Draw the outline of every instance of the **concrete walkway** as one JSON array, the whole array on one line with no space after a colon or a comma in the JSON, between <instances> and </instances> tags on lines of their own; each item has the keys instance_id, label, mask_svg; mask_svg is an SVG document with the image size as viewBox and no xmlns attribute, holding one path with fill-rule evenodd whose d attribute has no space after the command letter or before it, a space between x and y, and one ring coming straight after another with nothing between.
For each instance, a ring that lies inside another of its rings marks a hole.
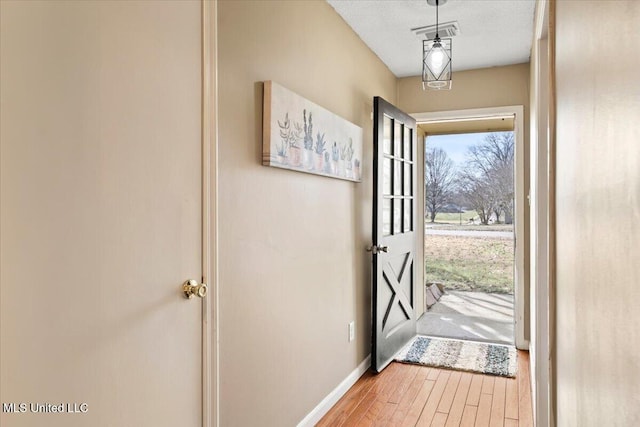
<instances>
[{"instance_id":1,"label":"concrete walkway","mask_svg":"<svg viewBox=\"0 0 640 427\"><path fill-rule=\"evenodd\" d=\"M439 301L430 308L417 322L417 333L423 335L506 344L514 344L514 295L498 294L492 294L480 292L456 291L446 291Z\"/></svg>"}]
</instances>

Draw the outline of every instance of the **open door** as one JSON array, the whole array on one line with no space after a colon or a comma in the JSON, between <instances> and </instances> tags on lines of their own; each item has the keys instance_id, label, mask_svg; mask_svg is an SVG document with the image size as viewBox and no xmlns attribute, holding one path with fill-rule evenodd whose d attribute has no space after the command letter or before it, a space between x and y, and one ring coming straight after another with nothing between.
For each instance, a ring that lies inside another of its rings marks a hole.
<instances>
[{"instance_id":1,"label":"open door","mask_svg":"<svg viewBox=\"0 0 640 427\"><path fill-rule=\"evenodd\" d=\"M414 285L416 281L415 264L416 240L415 226L416 198L416 121L380 97L374 97L374 186L373 217L373 243L371 250L373 255L372 350L372 368L378 373L391 362L394 356L416 333Z\"/></svg>"}]
</instances>

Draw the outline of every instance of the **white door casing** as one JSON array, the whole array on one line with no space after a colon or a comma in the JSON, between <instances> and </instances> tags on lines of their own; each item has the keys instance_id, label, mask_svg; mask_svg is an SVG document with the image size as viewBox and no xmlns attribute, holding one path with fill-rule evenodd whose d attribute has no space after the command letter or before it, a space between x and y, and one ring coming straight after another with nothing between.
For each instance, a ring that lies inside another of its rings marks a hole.
<instances>
[{"instance_id":1,"label":"white door casing","mask_svg":"<svg viewBox=\"0 0 640 427\"><path fill-rule=\"evenodd\" d=\"M525 262L525 249L524 245L525 227L526 192L524 188L524 108L520 104L515 106L493 107L474 109L419 113L410 114L420 124L441 121L449 121L479 119L509 115L514 115L515 153L515 188L516 192L515 209L515 316L515 344L518 349L528 350L529 343L526 338L525 319L526 289L526 280L524 268ZM424 218L424 200L418 204L418 218Z\"/></svg>"}]
</instances>

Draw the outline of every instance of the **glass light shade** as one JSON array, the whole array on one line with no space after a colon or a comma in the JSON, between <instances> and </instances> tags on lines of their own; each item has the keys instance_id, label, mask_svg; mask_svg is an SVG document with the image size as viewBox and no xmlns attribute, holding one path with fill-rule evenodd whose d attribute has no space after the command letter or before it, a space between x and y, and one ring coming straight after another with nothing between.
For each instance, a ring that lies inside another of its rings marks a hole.
<instances>
[{"instance_id":1,"label":"glass light shade","mask_svg":"<svg viewBox=\"0 0 640 427\"><path fill-rule=\"evenodd\" d=\"M438 39L434 40L423 40L423 89L438 90L446 90L451 89L451 78L452 74L451 59L451 39Z\"/></svg>"},{"instance_id":2,"label":"glass light shade","mask_svg":"<svg viewBox=\"0 0 640 427\"><path fill-rule=\"evenodd\" d=\"M437 75L441 74L443 70L445 65L445 61L446 53L440 42L434 42L430 51L427 57L427 64L434 74Z\"/></svg>"}]
</instances>

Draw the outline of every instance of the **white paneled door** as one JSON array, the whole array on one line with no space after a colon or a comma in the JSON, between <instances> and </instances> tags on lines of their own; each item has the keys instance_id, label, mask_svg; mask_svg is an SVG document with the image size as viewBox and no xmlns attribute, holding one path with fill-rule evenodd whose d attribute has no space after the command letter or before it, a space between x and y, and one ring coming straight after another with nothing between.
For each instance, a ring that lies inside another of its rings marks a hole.
<instances>
[{"instance_id":1,"label":"white paneled door","mask_svg":"<svg viewBox=\"0 0 640 427\"><path fill-rule=\"evenodd\" d=\"M416 279L416 181L416 120L380 97L374 97L374 180L373 243L371 250L373 254L372 313L372 367L375 372L380 372L392 361L395 354L411 339L416 335L415 297Z\"/></svg>"},{"instance_id":2,"label":"white paneled door","mask_svg":"<svg viewBox=\"0 0 640 427\"><path fill-rule=\"evenodd\" d=\"M1 426L111 426L194 427L202 425L202 338L203 298L185 299L180 288L187 279L202 280L202 100L201 3L197 1L42 1L1 1L1 335Z\"/></svg>"}]
</instances>

